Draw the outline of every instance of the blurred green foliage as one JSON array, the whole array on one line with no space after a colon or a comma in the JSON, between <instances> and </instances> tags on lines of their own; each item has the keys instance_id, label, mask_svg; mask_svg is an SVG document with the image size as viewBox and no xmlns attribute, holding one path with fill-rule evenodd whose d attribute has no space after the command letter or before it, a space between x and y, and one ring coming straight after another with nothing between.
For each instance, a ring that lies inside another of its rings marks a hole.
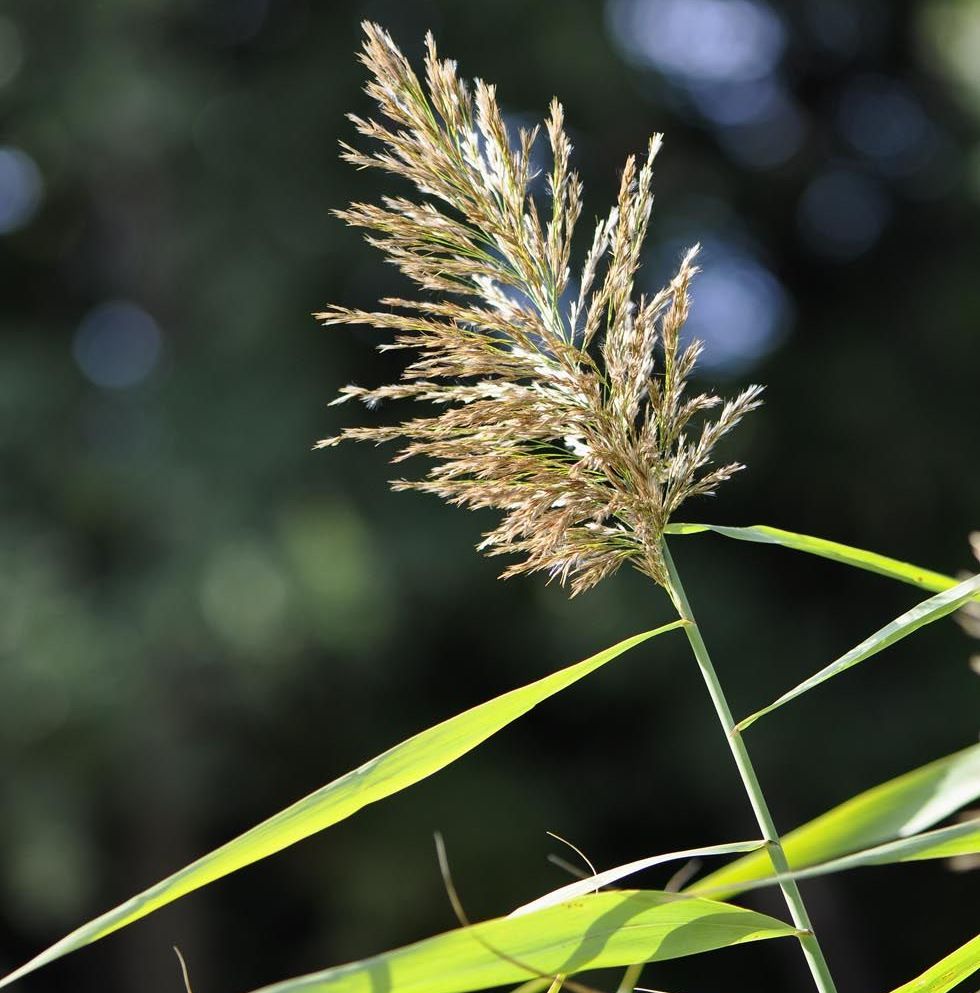
<instances>
[{"instance_id":1,"label":"blurred green foliage","mask_svg":"<svg viewBox=\"0 0 980 993\"><path fill-rule=\"evenodd\" d=\"M373 353L374 335L318 331L309 314L328 301L363 306L405 284L328 211L378 194L378 179L343 167L335 143L352 133L343 113L367 110L355 57L361 17L377 18L416 56L429 26L466 73L495 81L515 122L540 116L553 92L564 100L587 190L586 218L605 211L624 157L664 130L649 278L659 279L688 241L706 243L697 328L719 357L708 378L768 383L767 402L730 444L751 470L690 515L739 524L763 522L851 542L950 572L970 565L965 539L980 506L977 432L980 296L980 3L801 2L628 0L469 4L407 0L331 4L300 0L0 1L0 737L0 973L73 926L401 738L449 714L670 617L663 596L627 574L575 603L538 581L494 582L496 568L471 551L484 522L414 495L388 494L383 453L368 448L311 454L311 443L356 414L324 407L341 384L392 378L397 361ZM434 827L446 834L460 891L472 917L499 913L565 880L546 858L548 828L574 839L601 867L667 849L746 836L752 822L693 666L680 643L646 647L440 776L310 842L207 890L25 983L25 990L179 990L170 944L183 947L197 991L239 990L419 938L452 923L430 844ZM750 733L777 821L788 828L872 784L967 744L976 735L977 681L965 664L972 645L950 623L923 633ZM707 537L679 539L677 555L738 713L748 713L914 603L916 593L832 565ZM889 989L969 936L977 882L930 865L876 869L806 888L834 970L860 989ZM656 969L656 986L737 991L746 962L782 989L798 976L795 949L747 948ZM627 778L610 775L608 758L626 747L646 757ZM902 939L908 915L922 925L915 943ZM941 897L961 910L946 917L929 909ZM935 719L907 728L925 705ZM770 894L753 902L779 913Z\"/></svg>"}]
</instances>

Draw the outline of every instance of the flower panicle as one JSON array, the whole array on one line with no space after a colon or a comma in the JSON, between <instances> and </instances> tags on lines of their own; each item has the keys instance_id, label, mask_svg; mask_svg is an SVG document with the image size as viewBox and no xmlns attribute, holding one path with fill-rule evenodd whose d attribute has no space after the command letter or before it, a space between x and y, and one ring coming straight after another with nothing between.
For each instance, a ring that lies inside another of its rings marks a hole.
<instances>
[{"instance_id":1,"label":"flower panicle","mask_svg":"<svg viewBox=\"0 0 980 993\"><path fill-rule=\"evenodd\" d=\"M378 104L379 120L350 117L360 135L375 142L370 152L342 143L342 157L359 168L378 168L411 182L419 197L384 197L379 204L354 203L337 215L357 228L417 285L419 299L386 298L380 311L332 306L317 316L325 325L370 326L393 333L380 349L413 350L399 382L371 388L347 385L333 403L359 400L371 408L387 400L417 400L436 405L438 412L392 425L351 427L317 444L324 448L346 440L402 442L393 462L422 455L435 463L422 480L397 479L393 489L428 491L459 507L496 509L503 517L477 547L487 555L517 555L502 576L541 571L582 593L628 562L661 584L667 583L661 547L664 526L686 498L709 493L743 467L738 463L716 466L711 455L719 439L760 403L761 388L753 385L726 403L710 393L688 395L687 385L702 345L682 339L698 247L689 250L672 281L653 296L638 295L635 286L652 210L653 164L663 139L655 134L642 161L627 159L615 207L596 224L589 248L573 283L572 242L582 209L582 183L573 168L561 104L553 99L544 127L551 153L545 208L531 194L536 129L510 134L491 84L462 81L454 61L441 59L429 34L421 80L385 30L367 21L361 59L371 75L365 91Z\"/></svg>"}]
</instances>

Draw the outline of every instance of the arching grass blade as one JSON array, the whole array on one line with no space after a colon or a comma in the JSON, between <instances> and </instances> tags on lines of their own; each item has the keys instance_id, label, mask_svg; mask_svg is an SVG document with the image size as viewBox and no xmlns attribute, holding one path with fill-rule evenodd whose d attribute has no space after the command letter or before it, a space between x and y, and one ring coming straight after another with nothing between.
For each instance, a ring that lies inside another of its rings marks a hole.
<instances>
[{"instance_id":1,"label":"arching grass blade","mask_svg":"<svg viewBox=\"0 0 980 993\"><path fill-rule=\"evenodd\" d=\"M810 867L743 884L740 891L744 892L791 880L798 881L837 873L860 867L917 861L980 853L980 818L978 818L891 842ZM710 896L711 890L698 891Z\"/></svg>"},{"instance_id":2,"label":"arching grass blade","mask_svg":"<svg viewBox=\"0 0 980 993\"><path fill-rule=\"evenodd\" d=\"M70 952L98 940L185 895L228 874L271 855L346 818L363 807L395 793L444 768L538 704L646 640L684 625L681 620L630 638L590 658L472 708L405 741L313 793L217 849L76 930L0 981L1 988Z\"/></svg>"},{"instance_id":3,"label":"arching grass blade","mask_svg":"<svg viewBox=\"0 0 980 993\"><path fill-rule=\"evenodd\" d=\"M566 885L516 909L508 916L516 917L571 900L583 895L595 892L624 878L654 866L671 862L714 856L742 853L763 848L766 843L761 840L723 844L662 854L638 860L600 872L596 874Z\"/></svg>"},{"instance_id":4,"label":"arching grass blade","mask_svg":"<svg viewBox=\"0 0 980 993\"><path fill-rule=\"evenodd\" d=\"M923 831L980 797L980 748L979 744L940 759L867 790L785 835L781 841L791 869L800 869ZM686 892L697 894L711 892L726 898L741 891L751 881L772 876L772 866L766 852L751 853L711 873L687 888Z\"/></svg>"},{"instance_id":5,"label":"arching grass blade","mask_svg":"<svg viewBox=\"0 0 980 993\"><path fill-rule=\"evenodd\" d=\"M955 611L974 598L980 591L980 575L976 575L953 587L922 602L886 625L855 647L814 675L780 697L771 704L757 711L737 724L736 731L743 731L761 717L768 714L826 681L876 654L919 629Z\"/></svg>"},{"instance_id":6,"label":"arching grass blade","mask_svg":"<svg viewBox=\"0 0 980 993\"><path fill-rule=\"evenodd\" d=\"M957 580L953 577L879 554L825 539L792 532L764 525L733 527L717 525L679 523L667 525L665 533L681 535L712 532L738 540L777 545L818 556L878 574L934 592L941 592L957 585Z\"/></svg>"},{"instance_id":7,"label":"arching grass blade","mask_svg":"<svg viewBox=\"0 0 980 993\"><path fill-rule=\"evenodd\" d=\"M752 941L797 935L792 927L770 917L727 904L653 891L619 891L594 894L519 917L500 918L452 931L382 955L265 987L260 993L373 993L384 989L400 993L461 993L548 976L569 975L591 968L613 967L681 957Z\"/></svg>"},{"instance_id":8,"label":"arching grass blade","mask_svg":"<svg viewBox=\"0 0 980 993\"><path fill-rule=\"evenodd\" d=\"M921 975L893 991L893 993L946 993L980 969L980 933L968 942L945 957Z\"/></svg>"}]
</instances>

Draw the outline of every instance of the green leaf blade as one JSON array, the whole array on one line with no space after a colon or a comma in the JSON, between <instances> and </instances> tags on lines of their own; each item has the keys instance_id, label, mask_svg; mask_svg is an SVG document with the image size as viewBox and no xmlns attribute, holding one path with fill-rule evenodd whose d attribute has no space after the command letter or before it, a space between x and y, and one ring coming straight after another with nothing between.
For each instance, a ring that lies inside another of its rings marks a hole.
<instances>
[{"instance_id":1,"label":"green leaf blade","mask_svg":"<svg viewBox=\"0 0 980 993\"><path fill-rule=\"evenodd\" d=\"M765 915L723 903L651 891L618 891L590 895L516 918L500 918L450 932L366 960L264 987L259 993L369 993L387 989L399 993L461 993L558 974L570 975L585 969L629 965L643 961L661 961L753 941L797 935L792 927Z\"/></svg>"},{"instance_id":2,"label":"green leaf blade","mask_svg":"<svg viewBox=\"0 0 980 993\"><path fill-rule=\"evenodd\" d=\"M729 843L685 850L652 856L609 869L559 888L516 909L508 916L516 917L589 894L624 878L652 867L674 861L697 859L707 857L742 853L763 848L766 843L762 840Z\"/></svg>"},{"instance_id":3,"label":"green leaf blade","mask_svg":"<svg viewBox=\"0 0 980 993\"><path fill-rule=\"evenodd\" d=\"M683 626L683 622L675 622L630 638L583 661L488 701L415 735L304 798L222 846L67 935L20 968L0 980L0 988L69 953L109 935L181 897L235 871L278 852L354 814L363 807L402 790L444 768L549 697L566 688L627 651L656 636Z\"/></svg>"},{"instance_id":4,"label":"green leaf blade","mask_svg":"<svg viewBox=\"0 0 980 993\"><path fill-rule=\"evenodd\" d=\"M957 585L957 580L953 577L876 553L817 537L796 533L765 525L738 527L716 525L679 523L668 525L664 530L669 534L684 535L711 532L733 539L780 546L814 555L891 578L933 592L941 592Z\"/></svg>"},{"instance_id":5,"label":"green leaf blade","mask_svg":"<svg viewBox=\"0 0 980 993\"><path fill-rule=\"evenodd\" d=\"M946 993L980 969L980 934L945 957L921 975L893 991L893 993Z\"/></svg>"},{"instance_id":6,"label":"green leaf blade","mask_svg":"<svg viewBox=\"0 0 980 993\"><path fill-rule=\"evenodd\" d=\"M893 620L839 658L768 705L747 717L736 726L736 731L743 731L756 721L832 678L875 655L923 627L940 619L955 611L974 598L980 591L980 575L975 575L953 587L934 595Z\"/></svg>"},{"instance_id":7,"label":"green leaf blade","mask_svg":"<svg viewBox=\"0 0 980 993\"><path fill-rule=\"evenodd\" d=\"M798 870L923 831L980 797L980 748L978 744L930 763L865 791L785 835L781 841L790 869ZM752 853L713 872L688 887L685 892L697 894L710 892L723 899L740 892L751 882L774 875L767 852Z\"/></svg>"},{"instance_id":8,"label":"green leaf blade","mask_svg":"<svg viewBox=\"0 0 980 993\"><path fill-rule=\"evenodd\" d=\"M980 850L980 819L970 819L960 823L899 839L861 852L853 853L819 867L822 874L868 865L883 865L901 862L917 861L951 857L956 855L975 854ZM814 869L806 869L802 873L809 873Z\"/></svg>"},{"instance_id":9,"label":"green leaf blade","mask_svg":"<svg viewBox=\"0 0 980 993\"><path fill-rule=\"evenodd\" d=\"M861 867L876 866L980 853L980 819L973 819L968 821L894 841L810 867L776 875L742 885L741 892L792 881L799 881L837 873ZM706 895L713 895L711 891L699 891Z\"/></svg>"},{"instance_id":10,"label":"green leaf blade","mask_svg":"<svg viewBox=\"0 0 980 993\"><path fill-rule=\"evenodd\" d=\"M900 852L900 861L918 861L980 854L980 819L972 819L946 828L914 837L919 841L914 849L910 847Z\"/></svg>"}]
</instances>

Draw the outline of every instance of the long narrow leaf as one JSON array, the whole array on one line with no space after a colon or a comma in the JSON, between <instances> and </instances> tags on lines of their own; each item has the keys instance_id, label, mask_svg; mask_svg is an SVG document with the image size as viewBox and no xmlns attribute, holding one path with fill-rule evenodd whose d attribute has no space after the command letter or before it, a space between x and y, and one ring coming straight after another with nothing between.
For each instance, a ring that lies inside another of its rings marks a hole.
<instances>
[{"instance_id":1,"label":"long narrow leaf","mask_svg":"<svg viewBox=\"0 0 980 993\"><path fill-rule=\"evenodd\" d=\"M909 848L903 852L899 861L915 861L945 858L954 859L959 856L971 856L980 855L980 819L971 818L946 828L916 836L920 844L914 848Z\"/></svg>"},{"instance_id":2,"label":"long narrow leaf","mask_svg":"<svg viewBox=\"0 0 980 993\"><path fill-rule=\"evenodd\" d=\"M980 590L980 575L975 575L952 588L937 594L922 602L886 625L855 647L814 675L780 697L772 703L747 717L736 726L736 731L743 731L757 720L835 676L876 654L924 626L944 617L958 609L973 598Z\"/></svg>"},{"instance_id":3,"label":"long narrow leaf","mask_svg":"<svg viewBox=\"0 0 980 993\"><path fill-rule=\"evenodd\" d=\"M747 942L798 934L792 927L770 917L727 904L653 891L621 891L593 894L516 918L500 918L468 927L461 928L379 956L265 987L260 993L374 993L382 989L400 993L464 993L542 976L569 975L590 968L610 967L675 958Z\"/></svg>"},{"instance_id":4,"label":"long narrow leaf","mask_svg":"<svg viewBox=\"0 0 980 993\"><path fill-rule=\"evenodd\" d=\"M980 853L980 819L973 819L961 823L890 842L864 851L857 852L820 864L744 884L739 888L743 892L785 882L809 879L871 865L882 865Z\"/></svg>"},{"instance_id":5,"label":"long narrow leaf","mask_svg":"<svg viewBox=\"0 0 980 993\"><path fill-rule=\"evenodd\" d=\"M980 969L980 933L968 942L945 957L921 975L893 991L893 993L946 993Z\"/></svg>"},{"instance_id":6,"label":"long narrow leaf","mask_svg":"<svg viewBox=\"0 0 980 993\"><path fill-rule=\"evenodd\" d=\"M882 865L900 862L929 860L976 853L980 852L980 818L973 818L945 827L889 842L871 849L845 856L821 867L826 872L841 871L866 865ZM801 871L807 874L817 867Z\"/></svg>"},{"instance_id":7,"label":"long narrow leaf","mask_svg":"<svg viewBox=\"0 0 980 993\"><path fill-rule=\"evenodd\" d=\"M804 880L866 866L925 860L980 853L980 818L973 818L956 824L893 841L806 868L754 880L741 884L740 893L790 881ZM509 915L515 917L569 900L598 889L647 868L671 860L729 853L764 847L764 842L754 841L709 847L647 858L623 865L563 887L517 909ZM719 885L717 893L702 887L698 891L701 896L714 897L727 889Z\"/></svg>"},{"instance_id":8,"label":"long narrow leaf","mask_svg":"<svg viewBox=\"0 0 980 993\"><path fill-rule=\"evenodd\" d=\"M591 893L640 871L668 862L706 857L741 853L758 849L765 846L764 840L731 843L673 852L649 857L612 868L554 890L516 909L508 916L517 917Z\"/></svg>"},{"instance_id":9,"label":"long narrow leaf","mask_svg":"<svg viewBox=\"0 0 980 993\"><path fill-rule=\"evenodd\" d=\"M825 539L796 533L764 525L737 527L715 525L679 523L668 525L665 531L670 534L682 535L711 532L739 540L777 545L815 555L911 584L933 592L941 592L957 585L957 580L950 576L872 552Z\"/></svg>"},{"instance_id":10,"label":"long narrow leaf","mask_svg":"<svg viewBox=\"0 0 980 993\"><path fill-rule=\"evenodd\" d=\"M790 868L800 869L924 830L980 797L980 748L979 744L935 761L861 793L784 836L782 843ZM746 883L773 875L773 869L767 852L750 854L704 877L686 889L691 893L712 892L727 897L742 891Z\"/></svg>"},{"instance_id":11,"label":"long narrow leaf","mask_svg":"<svg viewBox=\"0 0 980 993\"><path fill-rule=\"evenodd\" d=\"M85 924L0 981L1 988L68 953L100 939L196 889L277 852L352 815L361 808L397 792L442 769L547 698L564 689L630 649L655 636L682 626L682 622L675 622L628 639L588 659L470 709L407 740L315 792L115 908Z\"/></svg>"}]
</instances>

